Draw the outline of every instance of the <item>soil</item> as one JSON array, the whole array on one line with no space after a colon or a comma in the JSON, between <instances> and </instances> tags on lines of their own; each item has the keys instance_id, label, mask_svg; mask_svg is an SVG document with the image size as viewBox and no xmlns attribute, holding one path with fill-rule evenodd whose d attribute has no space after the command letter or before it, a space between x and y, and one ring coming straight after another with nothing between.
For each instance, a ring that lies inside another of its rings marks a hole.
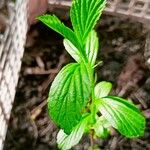
<instances>
[{"instance_id":1,"label":"soil","mask_svg":"<svg viewBox=\"0 0 150 150\"><path fill-rule=\"evenodd\" d=\"M15 1L13 0L0 0L0 40L1 40L5 31L7 26L8 26L8 21L9 23L8 19L9 21L9 9L11 8L8 8L10 3Z\"/></svg>"},{"instance_id":2,"label":"soil","mask_svg":"<svg viewBox=\"0 0 150 150\"><path fill-rule=\"evenodd\" d=\"M51 83L56 75L62 67L69 62L72 62L73 60L64 49L62 42L63 38L56 33L46 27L42 24L38 23L31 28L28 34L25 53L22 62L22 66L13 109L11 114L4 150L57 150L56 140L56 136L58 129L55 124L51 121L47 113L46 101ZM128 20L121 20L115 17L103 16L101 21L96 29L100 38L101 48L97 61L103 60L103 63L96 68L98 75L98 81L105 80L112 82L114 86L114 90L111 93L115 95L118 94L123 97L132 100L144 113L147 119L147 126L144 137L131 140L121 136L117 131L113 130L108 139L98 139L94 141L95 145L103 150L150 150L150 72L145 64L145 61L143 56L145 43L146 31L141 24L133 23ZM90 149L90 139L86 134L81 141L73 150L86 150ZM64 20L66 24L70 26L70 22L68 20Z\"/></svg>"}]
</instances>

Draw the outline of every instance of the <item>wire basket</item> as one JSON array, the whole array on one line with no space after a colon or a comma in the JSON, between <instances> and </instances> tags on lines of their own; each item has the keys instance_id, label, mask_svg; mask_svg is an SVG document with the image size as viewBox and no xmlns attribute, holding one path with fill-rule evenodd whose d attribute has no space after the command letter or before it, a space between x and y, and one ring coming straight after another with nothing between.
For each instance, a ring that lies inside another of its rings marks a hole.
<instances>
[{"instance_id":1,"label":"wire basket","mask_svg":"<svg viewBox=\"0 0 150 150\"><path fill-rule=\"evenodd\" d=\"M109 0L107 4L106 13L111 13L109 14L113 13L115 15L130 17L131 18L136 19L136 20L144 23L148 23L150 20L150 1L148 0Z\"/></svg>"},{"instance_id":2,"label":"wire basket","mask_svg":"<svg viewBox=\"0 0 150 150\"><path fill-rule=\"evenodd\" d=\"M9 3L8 8L9 6L9 19L8 24L3 36L2 37L0 47L0 124L1 128L0 133L0 150L3 148L3 142L4 142L7 129L7 126L11 111L12 106L13 104L15 93L16 88L18 80L20 68L21 66L21 59L23 55L24 51L24 45L26 37L27 27L27 0L17 0L15 4L13 3Z\"/></svg>"},{"instance_id":3,"label":"wire basket","mask_svg":"<svg viewBox=\"0 0 150 150\"><path fill-rule=\"evenodd\" d=\"M122 16L126 17L131 18L140 22L145 23L150 23L150 0L107 0L107 5L105 11L106 15L107 14ZM61 6L67 7L71 6L71 0L49 0L49 4L50 4L56 7L63 7Z\"/></svg>"}]
</instances>

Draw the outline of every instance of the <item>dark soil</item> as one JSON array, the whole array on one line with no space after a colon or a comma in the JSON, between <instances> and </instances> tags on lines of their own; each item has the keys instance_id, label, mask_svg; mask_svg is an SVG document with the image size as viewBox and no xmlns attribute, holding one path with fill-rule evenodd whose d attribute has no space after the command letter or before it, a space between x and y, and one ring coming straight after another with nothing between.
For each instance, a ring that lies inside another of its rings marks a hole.
<instances>
[{"instance_id":1,"label":"dark soil","mask_svg":"<svg viewBox=\"0 0 150 150\"><path fill-rule=\"evenodd\" d=\"M62 42L63 38L40 23L33 26L28 34L28 38L21 71L15 101L10 120L4 150L57 150L56 139L56 135L58 131L57 127L52 122L48 116L47 111L46 101L50 85L56 75L62 67L64 65L69 62L73 61L64 49ZM143 56L146 33L141 24L136 23L132 23L128 20L122 21L117 18L104 16L101 22L97 27L98 34L100 38L101 48L98 59L103 61L102 65L96 68L98 75L98 80L104 80L111 81L114 85L113 94L118 94L126 98L130 99L141 108L147 119L147 128L144 137L130 140L123 137L115 131L112 132L108 139L104 140L100 139L95 140L94 143L100 148L104 150L150 150L150 72L145 65L145 62ZM88 136L84 136L80 144L75 147L74 150L88 150L90 147L90 140ZM65 21L66 24L70 25L69 21Z\"/></svg>"},{"instance_id":2,"label":"dark soil","mask_svg":"<svg viewBox=\"0 0 150 150\"><path fill-rule=\"evenodd\" d=\"M12 1L10 0L0 0L0 37L2 33L3 34L6 28L8 21L9 14L8 13L8 4Z\"/></svg>"}]
</instances>

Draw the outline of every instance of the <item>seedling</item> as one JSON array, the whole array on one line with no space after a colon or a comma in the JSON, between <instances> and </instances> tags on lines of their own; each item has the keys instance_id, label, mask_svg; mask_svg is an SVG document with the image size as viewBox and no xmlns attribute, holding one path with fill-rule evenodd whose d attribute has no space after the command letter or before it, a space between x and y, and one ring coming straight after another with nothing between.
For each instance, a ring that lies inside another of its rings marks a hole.
<instances>
[{"instance_id":1,"label":"seedling","mask_svg":"<svg viewBox=\"0 0 150 150\"><path fill-rule=\"evenodd\" d=\"M59 73L56 77L51 86L49 94L48 103L48 108L49 114L53 121L61 128L57 136L58 147L63 150L67 150L74 146L79 142L82 137L84 133L92 134L93 137L106 138L109 133L111 127L115 128L123 135L129 138L132 138L142 136L144 133L145 123L145 119L138 108L135 105L128 101L116 96L108 96L112 88L112 84L108 82L104 81L97 84L96 81L96 74L94 70L96 63L97 53L98 55L99 44L97 34L94 28L101 15L102 12L105 7L106 1L104 0L74 0L71 7L70 16L73 28L71 29L64 25L56 16L52 15L48 15L40 16L38 19L52 29L60 34L64 37L64 46L68 53L73 57L76 62L66 65Z\"/></svg>"}]
</instances>

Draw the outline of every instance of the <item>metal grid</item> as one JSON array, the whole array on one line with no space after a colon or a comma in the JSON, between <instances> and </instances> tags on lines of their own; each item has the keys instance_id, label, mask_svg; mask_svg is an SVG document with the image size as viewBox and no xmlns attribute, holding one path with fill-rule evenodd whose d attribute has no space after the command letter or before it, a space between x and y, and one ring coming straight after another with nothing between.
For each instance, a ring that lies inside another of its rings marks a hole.
<instances>
[{"instance_id":1,"label":"metal grid","mask_svg":"<svg viewBox=\"0 0 150 150\"><path fill-rule=\"evenodd\" d=\"M150 21L150 0L108 0L106 11L106 13L111 13L109 14L113 13L115 15L119 15L129 17L137 20L141 22L146 23Z\"/></svg>"},{"instance_id":2,"label":"metal grid","mask_svg":"<svg viewBox=\"0 0 150 150\"><path fill-rule=\"evenodd\" d=\"M2 150L3 146L3 142L4 142L7 129L7 126L11 111L14 99L16 87L18 81L19 73L21 65L21 59L23 55L24 49L24 45L26 37L27 27L27 0L19 0L15 3L17 4L11 3L9 6L9 23L7 28L2 38L2 39L0 47L0 124L1 128L0 133L0 150Z\"/></svg>"},{"instance_id":3,"label":"metal grid","mask_svg":"<svg viewBox=\"0 0 150 150\"><path fill-rule=\"evenodd\" d=\"M116 15L130 18L135 19L140 22L145 23L150 23L150 0L107 0L107 5L105 11L106 14L115 15L116 17ZM71 6L71 0L49 0L49 4L54 6L61 7L63 7L61 6L67 7Z\"/></svg>"}]
</instances>

